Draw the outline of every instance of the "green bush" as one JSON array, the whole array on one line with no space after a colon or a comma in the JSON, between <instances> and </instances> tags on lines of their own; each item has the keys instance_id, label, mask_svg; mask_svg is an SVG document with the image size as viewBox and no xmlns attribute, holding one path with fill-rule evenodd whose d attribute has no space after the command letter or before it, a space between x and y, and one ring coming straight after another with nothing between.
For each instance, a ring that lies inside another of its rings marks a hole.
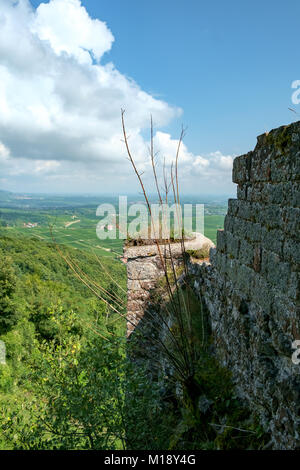
<instances>
[{"instance_id":1,"label":"green bush","mask_svg":"<svg viewBox=\"0 0 300 470\"><path fill-rule=\"evenodd\" d=\"M13 378L11 372L11 371L8 365L0 365L0 392L2 393L6 393L11 391L13 386Z\"/></svg>"}]
</instances>

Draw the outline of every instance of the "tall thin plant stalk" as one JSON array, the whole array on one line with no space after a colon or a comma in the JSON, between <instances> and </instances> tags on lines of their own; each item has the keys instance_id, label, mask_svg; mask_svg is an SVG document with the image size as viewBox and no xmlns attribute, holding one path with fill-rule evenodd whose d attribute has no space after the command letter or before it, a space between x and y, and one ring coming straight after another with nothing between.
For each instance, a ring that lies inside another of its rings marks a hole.
<instances>
[{"instance_id":1,"label":"tall thin plant stalk","mask_svg":"<svg viewBox=\"0 0 300 470\"><path fill-rule=\"evenodd\" d=\"M165 164L163 168L164 197L158 183L157 167L155 159L153 125L152 116L150 123L150 156L153 176L159 203L164 211L164 201L168 205L170 188L172 189L173 197L176 206L176 214L178 225L181 229L179 240L181 248L181 255L185 278L186 298L182 293L177 274L172 249L172 243L170 237L164 241L164 251L162 249L160 237L156 235L156 229L149 198L143 180L142 175L138 170L129 145L124 116L125 111L121 109L121 116L124 142L129 160L137 177L145 199L150 219L150 223L153 229L154 241L163 270L166 283L166 288L167 300L165 303L165 309L172 318L172 323L178 325L179 337L174 335L172 327L168 324L166 330L168 336L164 338L163 345L163 354L166 354L170 362L174 369L178 374L178 379L186 386L190 385L193 381L195 372L194 367L197 354L193 338L193 314L191 306L190 297L191 289L188 282L188 268L185 244L185 236L178 208L180 204L179 178L178 165L181 147L185 132L182 128L176 151L175 159L171 166L170 184L168 181ZM166 324L164 312L159 309L155 313L163 324ZM202 334L204 334L204 320L202 319ZM168 340L170 336L174 339L171 342L171 349ZM172 277L170 276L169 267L171 268ZM150 314L150 320L155 316ZM200 313L203 318L203 310ZM161 219L165 220L163 214Z\"/></svg>"}]
</instances>

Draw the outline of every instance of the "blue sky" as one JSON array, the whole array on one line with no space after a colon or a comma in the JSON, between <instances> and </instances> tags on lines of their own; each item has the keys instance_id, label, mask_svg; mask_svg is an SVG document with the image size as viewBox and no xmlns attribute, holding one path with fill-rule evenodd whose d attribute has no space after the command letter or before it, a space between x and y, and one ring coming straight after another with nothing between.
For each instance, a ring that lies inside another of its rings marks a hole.
<instances>
[{"instance_id":1,"label":"blue sky","mask_svg":"<svg viewBox=\"0 0 300 470\"><path fill-rule=\"evenodd\" d=\"M300 115L300 106L292 103L292 82L300 78L299 55L299 34L300 2L295 0L283 2L278 0L250 1L216 1L188 0L184 2L176 0L152 0L150 4L145 0L84 0L80 2L91 18L103 21L114 37L114 42L101 57L99 64L105 65L111 61L122 76L132 78L145 93L175 108L181 108L182 112L161 120L158 130L163 133L158 140L165 143L167 134L174 140L178 137L182 123L188 127L185 139L187 162L198 158L203 167L208 168L202 159L214 159L216 152L226 157L245 153L255 145L256 136L275 127L297 120L297 116L287 109L292 106ZM24 175L19 178L8 177L4 186L11 188L22 180L26 190L32 185L33 190L39 190L39 184ZM230 172L224 172L225 181L222 191L233 191ZM140 135L147 141L147 128L143 120L140 126ZM13 148L10 150L11 158L22 158ZM31 0L34 9L42 2ZM59 190L61 184L55 183L52 189ZM52 0L53 4L60 1L66 2L74 0ZM71 182L65 187L75 190ZM210 187L207 182L203 181L204 189ZM28 159L33 158L32 153L23 157ZM2 144L9 148L9 139ZM88 187L83 183L82 191ZM55 166L49 164L53 172ZM216 181L216 191L220 184ZM126 187L125 181L120 187ZM46 190L51 190L47 183Z\"/></svg>"},{"instance_id":2,"label":"blue sky","mask_svg":"<svg viewBox=\"0 0 300 470\"><path fill-rule=\"evenodd\" d=\"M294 121L296 117L287 109L294 106L291 102L291 82L300 78L300 2L296 0L281 1L277 0L238 0L217 0L209 2L201 0L152 0L150 4L145 0L84 0L83 4L92 16L105 21L115 36L115 42L111 51L103 58L115 63L121 72L131 77L145 90L185 110L182 118L168 127L174 134L180 130L181 121L189 127L185 141L193 152L210 152L213 144L226 153L245 152L253 147L257 135L272 128ZM38 6L41 1L32 1L33 6Z\"/></svg>"}]
</instances>

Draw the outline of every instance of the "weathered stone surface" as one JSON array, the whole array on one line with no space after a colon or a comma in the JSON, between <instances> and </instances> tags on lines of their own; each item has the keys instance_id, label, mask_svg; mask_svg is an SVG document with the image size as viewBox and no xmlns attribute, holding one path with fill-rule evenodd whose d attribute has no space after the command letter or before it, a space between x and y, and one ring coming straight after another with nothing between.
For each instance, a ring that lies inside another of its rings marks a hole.
<instances>
[{"instance_id":1,"label":"weathered stone surface","mask_svg":"<svg viewBox=\"0 0 300 470\"><path fill-rule=\"evenodd\" d=\"M217 233L217 242L219 249L220 252L225 252L226 250L226 241L225 234L223 230L218 230Z\"/></svg>"},{"instance_id":2,"label":"weathered stone surface","mask_svg":"<svg viewBox=\"0 0 300 470\"><path fill-rule=\"evenodd\" d=\"M243 183L249 181L249 176L251 168L251 164L252 152L249 152L248 154L240 156L236 158L235 158L233 166L233 176L232 178L234 183Z\"/></svg>"},{"instance_id":3,"label":"weathered stone surface","mask_svg":"<svg viewBox=\"0 0 300 470\"><path fill-rule=\"evenodd\" d=\"M298 181L280 181L278 182L249 182L238 185L237 194L239 202L243 200L251 202L260 202L264 204L277 204L283 206L299 207L300 203L300 194Z\"/></svg>"},{"instance_id":4,"label":"weathered stone surface","mask_svg":"<svg viewBox=\"0 0 300 470\"><path fill-rule=\"evenodd\" d=\"M271 433L273 449L300 449L300 368L292 362L292 342L300 337L300 310L299 306L300 276L300 207L299 200L300 122L260 136L255 150L235 159L233 167L233 181L238 183L237 200L229 200L228 213L225 219L224 231L218 232L217 247L211 258L211 267L190 265L190 270L195 277L194 287L196 292L200 292L210 313L216 353L222 363L231 369L238 393L258 416L265 430Z\"/></svg>"},{"instance_id":5,"label":"weathered stone surface","mask_svg":"<svg viewBox=\"0 0 300 470\"><path fill-rule=\"evenodd\" d=\"M299 188L300 174L300 121L277 129L258 137L255 150L236 158L233 165L233 181L238 184L237 199L230 199L223 231L217 232L217 247L210 250L210 264L189 263L189 273L193 278L194 290L205 302L209 314L216 355L221 363L231 370L237 393L249 406L258 417L265 430L271 433L273 449L300 449L300 366L292 363L292 342L300 337L300 307L299 303L300 279L300 192ZM155 278L164 273L158 268L156 251L146 247L146 252L127 252L129 269L128 290L129 309L128 316L135 325L143 317L151 289L155 289ZM141 302L137 302L136 290L139 285ZM135 328L129 322L128 332ZM180 264L180 254L177 259Z\"/></svg>"},{"instance_id":6,"label":"weathered stone surface","mask_svg":"<svg viewBox=\"0 0 300 470\"><path fill-rule=\"evenodd\" d=\"M126 260L127 272L127 290L128 294L127 311L127 335L129 336L144 315L151 298L151 294L155 289L157 282L164 274L164 270L160 255L166 260L170 260L170 248L175 267L182 262L182 247L180 243L172 243L170 246L160 245L160 253L156 244L150 245L134 246L124 247L124 260ZM214 244L202 234L196 233L194 239L185 241L185 250L196 250L202 248L205 244L214 248Z\"/></svg>"}]
</instances>

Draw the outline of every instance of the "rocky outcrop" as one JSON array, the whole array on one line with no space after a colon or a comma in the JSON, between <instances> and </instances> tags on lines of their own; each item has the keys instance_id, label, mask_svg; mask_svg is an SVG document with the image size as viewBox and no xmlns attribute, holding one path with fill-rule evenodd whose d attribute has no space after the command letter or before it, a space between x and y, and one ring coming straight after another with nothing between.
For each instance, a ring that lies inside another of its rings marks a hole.
<instances>
[{"instance_id":1,"label":"rocky outcrop","mask_svg":"<svg viewBox=\"0 0 300 470\"><path fill-rule=\"evenodd\" d=\"M157 281L164 275L164 271L158 249L156 244L149 244L142 246L124 246L124 259L127 265L127 335L129 336L143 317L152 292L155 289ZM198 232L194 239L185 241L185 250L197 250L206 245L213 247L213 242ZM182 248L180 243L173 243L170 245L173 260L176 267L182 262ZM161 252L163 257L168 260L170 257L169 245L161 245Z\"/></svg>"}]
</instances>

